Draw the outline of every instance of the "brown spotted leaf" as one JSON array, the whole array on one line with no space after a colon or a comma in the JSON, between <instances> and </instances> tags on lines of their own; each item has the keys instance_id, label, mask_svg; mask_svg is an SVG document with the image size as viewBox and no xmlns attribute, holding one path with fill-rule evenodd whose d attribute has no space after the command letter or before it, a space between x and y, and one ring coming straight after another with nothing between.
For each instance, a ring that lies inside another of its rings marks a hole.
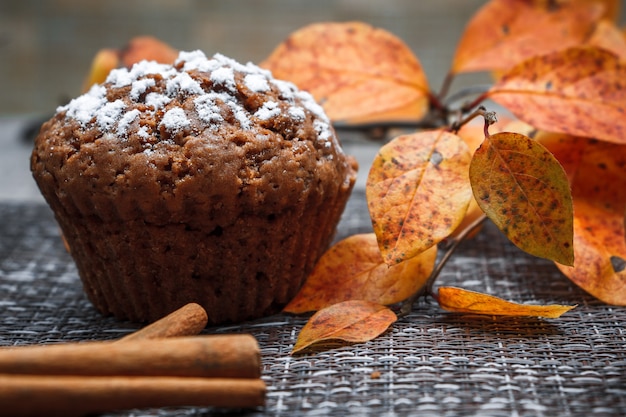
<instances>
[{"instance_id":1,"label":"brown spotted leaf","mask_svg":"<svg viewBox=\"0 0 626 417\"><path fill-rule=\"evenodd\" d=\"M436 298L439 304L443 309L455 312L491 315L518 316L527 316L549 318L557 318L572 309L576 306L559 305L537 305L521 304L507 301L497 297L481 293L454 287L440 287Z\"/></svg>"},{"instance_id":2,"label":"brown spotted leaf","mask_svg":"<svg viewBox=\"0 0 626 417\"><path fill-rule=\"evenodd\" d=\"M626 66L614 53L594 47L576 47L540 57L531 58L508 71L490 90L489 97L504 106L522 120L539 129L578 136L591 137L617 143L626 143Z\"/></svg>"},{"instance_id":3,"label":"brown spotted leaf","mask_svg":"<svg viewBox=\"0 0 626 417\"><path fill-rule=\"evenodd\" d=\"M531 57L550 53L584 43L596 23L602 16L605 8L596 2L573 1L560 3L556 6L554 1L492 0L480 9L469 22L457 47L451 70L452 73L480 71L505 70Z\"/></svg>"},{"instance_id":4,"label":"brown spotted leaf","mask_svg":"<svg viewBox=\"0 0 626 417\"><path fill-rule=\"evenodd\" d=\"M303 28L290 35L260 66L270 69L276 78L291 81L300 88L309 91L323 106L329 117L334 121L344 121L408 119L419 120L427 112L429 89L421 64L404 42L387 31L358 22L341 23L318 23Z\"/></svg>"},{"instance_id":5,"label":"brown spotted leaf","mask_svg":"<svg viewBox=\"0 0 626 417\"><path fill-rule=\"evenodd\" d=\"M340 302L350 300L365 300L384 305L394 304L407 298L422 287L434 268L437 252L436 245L419 255L399 264L391 266L385 264L379 250L375 234L371 233L351 236L339 242L328 250L320 259L295 298L284 308L285 312L297 314L321 309Z\"/></svg>"},{"instance_id":6,"label":"brown spotted leaf","mask_svg":"<svg viewBox=\"0 0 626 417\"><path fill-rule=\"evenodd\" d=\"M626 244L624 218L626 207L626 146L586 139L553 134L541 134L536 137L561 160L571 180L572 193L574 201L574 242L575 262L573 267L557 265L565 275L582 288L605 303L617 305L626 305Z\"/></svg>"},{"instance_id":7,"label":"brown spotted leaf","mask_svg":"<svg viewBox=\"0 0 626 417\"><path fill-rule=\"evenodd\" d=\"M383 333L393 323L397 320L395 313L383 305L363 300L351 300L332 305L319 311L313 315L302 329L291 353L296 353L312 345L333 340L340 340L352 343L365 342L373 339Z\"/></svg>"},{"instance_id":8,"label":"brown spotted leaf","mask_svg":"<svg viewBox=\"0 0 626 417\"><path fill-rule=\"evenodd\" d=\"M533 255L553 260L560 263L569 265L573 264L572 231L573 214L572 201L566 174L560 164L544 146L521 134L502 132L489 136L475 153L470 166L470 177L474 195L478 204L487 215L510 240L521 249Z\"/></svg>"},{"instance_id":9,"label":"brown spotted leaf","mask_svg":"<svg viewBox=\"0 0 626 417\"><path fill-rule=\"evenodd\" d=\"M468 175L468 168L471 157L467 146L459 136L440 130L422 132L397 137L382 147L372 163L366 184L366 195L373 226L384 261L389 265L394 265L419 254L436 244L451 234L463 219L472 195Z\"/></svg>"},{"instance_id":10,"label":"brown spotted leaf","mask_svg":"<svg viewBox=\"0 0 626 417\"><path fill-rule=\"evenodd\" d=\"M485 138L484 131L484 123L481 119L480 123L471 122L463 125L457 133L466 143L472 153L479 148ZM448 237L457 238L468 227L480 218L484 216L484 212L477 203L474 197L472 197L463 221L457 227L453 233ZM502 131L504 127L512 122L504 118L499 117L497 122L489 128L492 133ZM464 238L470 239L476 236L480 231L483 226L479 226Z\"/></svg>"}]
</instances>

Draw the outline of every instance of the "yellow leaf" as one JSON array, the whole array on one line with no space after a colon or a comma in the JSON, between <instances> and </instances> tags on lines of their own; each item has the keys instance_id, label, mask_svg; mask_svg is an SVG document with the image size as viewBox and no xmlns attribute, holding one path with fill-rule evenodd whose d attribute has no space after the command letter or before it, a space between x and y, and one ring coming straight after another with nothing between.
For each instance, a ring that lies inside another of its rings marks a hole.
<instances>
[{"instance_id":1,"label":"yellow leaf","mask_svg":"<svg viewBox=\"0 0 626 417\"><path fill-rule=\"evenodd\" d=\"M89 72L83 83L82 91L85 92L89 90L92 85L103 83L106 79L110 71L118 67L119 63L119 54L117 50L107 48L99 50L93 58Z\"/></svg>"},{"instance_id":2,"label":"yellow leaf","mask_svg":"<svg viewBox=\"0 0 626 417\"><path fill-rule=\"evenodd\" d=\"M505 70L531 57L550 53L584 43L595 24L603 15L604 7L596 2L586 2L574 1L561 3L555 6L553 1L547 2L538 2L519 0L491 0L472 17L465 30L457 47L451 70L452 73L475 71Z\"/></svg>"},{"instance_id":3,"label":"yellow leaf","mask_svg":"<svg viewBox=\"0 0 626 417\"><path fill-rule=\"evenodd\" d=\"M479 148L484 140L484 121L479 123L470 123L463 125L457 133L465 142L472 153ZM449 237L456 238L460 234L470 225L485 214L472 195L467 211L463 220ZM505 126L511 123L508 119L499 117L497 122L489 128L491 132L497 132L502 131ZM482 226L477 228L464 238L470 239L476 236L481 230Z\"/></svg>"},{"instance_id":4,"label":"yellow leaf","mask_svg":"<svg viewBox=\"0 0 626 417\"><path fill-rule=\"evenodd\" d=\"M450 235L463 219L472 196L468 175L468 168L471 157L467 146L459 136L440 130L415 133L397 137L382 147L372 163L366 184L366 195L373 226L384 261L389 265L396 264L423 252Z\"/></svg>"},{"instance_id":5,"label":"yellow leaf","mask_svg":"<svg viewBox=\"0 0 626 417\"><path fill-rule=\"evenodd\" d=\"M488 96L509 110L522 120L539 129L578 136L591 137L616 143L626 143L626 65L613 53L593 47L578 47L561 51L553 54L532 58L511 69L490 89Z\"/></svg>"},{"instance_id":6,"label":"yellow leaf","mask_svg":"<svg viewBox=\"0 0 626 417\"><path fill-rule=\"evenodd\" d=\"M557 318L577 306L555 305L535 305L521 304L507 301L497 297L485 294L454 287L440 287L438 291L437 300L440 306L446 310L456 312L489 315L518 316L526 316L550 318Z\"/></svg>"},{"instance_id":7,"label":"yellow leaf","mask_svg":"<svg viewBox=\"0 0 626 417\"><path fill-rule=\"evenodd\" d=\"M572 201L566 174L558 162L545 147L523 135L516 133L501 132L490 136L475 153L470 168L470 177L476 201L486 214L513 243L523 250L533 255L554 260L560 263L572 265L573 261L573 214Z\"/></svg>"},{"instance_id":8,"label":"yellow leaf","mask_svg":"<svg viewBox=\"0 0 626 417\"><path fill-rule=\"evenodd\" d=\"M557 265L568 278L585 290L605 303L617 305L626 305L626 235L624 221L624 214L626 210L626 145L620 145L581 138L542 133L536 137L561 160L570 177L574 204L574 245L575 261L573 267Z\"/></svg>"},{"instance_id":9,"label":"yellow leaf","mask_svg":"<svg viewBox=\"0 0 626 417\"><path fill-rule=\"evenodd\" d=\"M373 302L358 300L352 300L336 304L321 310L313 315L302 329L292 350L292 354L318 343L333 340L341 340L352 343L363 342L371 340L383 333L389 326L397 320L395 313L386 307Z\"/></svg>"},{"instance_id":10,"label":"yellow leaf","mask_svg":"<svg viewBox=\"0 0 626 417\"><path fill-rule=\"evenodd\" d=\"M329 117L334 121L344 121L348 122L384 120L419 120L427 112L429 89L421 64L404 42L387 31L358 22L342 23L320 23L311 25L297 31L275 49L261 65L270 70L276 78L293 82L301 89L309 91L323 106Z\"/></svg>"},{"instance_id":11,"label":"yellow leaf","mask_svg":"<svg viewBox=\"0 0 626 417\"><path fill-rule=\"evenodd\" d=\"M437 251L436 245L419 255L399 264L390 267L385 264L379 250L375 235L371 233L351 236L339 242L327 251L320 259L295 298L284 308L285 312L297 314L321 309L340 302L350 300L364 300L386 305L397 303L409 297L422 287L434 268Z\"/></svg>"}]
</instances>

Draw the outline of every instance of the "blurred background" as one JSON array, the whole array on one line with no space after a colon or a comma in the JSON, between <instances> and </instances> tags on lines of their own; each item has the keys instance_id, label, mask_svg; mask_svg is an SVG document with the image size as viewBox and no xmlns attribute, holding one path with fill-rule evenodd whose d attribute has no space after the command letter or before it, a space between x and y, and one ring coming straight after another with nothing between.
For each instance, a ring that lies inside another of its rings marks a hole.
<instances>
[{"instance_id":1,"label":"blurred background","mask_svg":"<svg viewBox=\"0 0 626 417\"><path fill-rule=\"evenodd\" d=\"M237 0L229 1L207 0L118 0L95 1L81 0L0 0L0 115L50 113L62 102L79 94L82 83L95 53L103 47L122 48L130 38L141 35L152 35L180 50L202 49L208 56L218 52L243 62L260 62L293 31L313 22L358 20L389 30L408 44L423 64L432 88L438 90L452 58L455 46L469 18L486 0Z\"/></svg>"},{"instance_id":2,"label":"blurred background","mask_svg":"<svg viewBox=\"0 0 626 417\"><path fill-rule=\"evenodd\" d=\"M181 50L202 50L209 56L218 52L240 61L258 63L267 57L290 33L311 23L326 21L361 21L389 31L405 41L421 62L433 91L439 91L467 22L487 0L182 0L0 0L0 202L44 202L30 174L29 163L33 135L44 120L52 115L57 106L80 94L94 55L102 48L122 48L135 36L151 35ZM356 189L363 188L369 165L380 144L343 132L340 136L346 152L356 156L361 165ZM490 82L489 76L483 73L459 75L454 81L451 92L467 86ZM622 26L626 15L622 6Z\"/></svg>"}]
</instances>

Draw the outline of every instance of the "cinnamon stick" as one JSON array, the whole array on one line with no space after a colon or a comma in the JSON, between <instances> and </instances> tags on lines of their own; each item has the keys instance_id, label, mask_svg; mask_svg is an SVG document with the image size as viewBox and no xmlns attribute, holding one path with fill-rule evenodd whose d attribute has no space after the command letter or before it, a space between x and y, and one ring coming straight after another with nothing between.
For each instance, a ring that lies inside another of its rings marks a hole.
<instances>
[{"instance_id":1,"label":"cinnamon stick","mask_svg":"<svg viewBox=\"0 0 626 417\"><path fill-rule=\"evenodd\" d=\"M79 416L87 414L135 408L178 406L211 406L229 408L250 408L264 405L266 387L263 381L259 379L187 378L178 377L68 376L0 375L0 416L22 417L29 416Z\"/></svg>"},{"instance_id":2,"label":"cinnamon stick","mask_svg":"<svg viewBox=\"0 0 626 417\"><path fill-rule=\"evenodd\" d=\"M40 375L81 375L102 376L106 375L143 376L170 376L230 378L259 378L261 373L260 351L256 340L253 336L244 334L179 337L154 340L142 339L121 343L99 342L89 342L0 348L0 373Z\"/></svg>"},{"instance_id":3,"label":"cinnamon stick","mask_svg":"<svg viewBox=\"0 0 626 417\"><path fill-rule=\"evenodd\" d=\"M149 325L135 332L118 339L119 342L124 342L142 339L152 339L187 336L197 335L206 327L208 320L207 314L203 307L195 303L190 303Z\"/></svg>"}]
</instances>

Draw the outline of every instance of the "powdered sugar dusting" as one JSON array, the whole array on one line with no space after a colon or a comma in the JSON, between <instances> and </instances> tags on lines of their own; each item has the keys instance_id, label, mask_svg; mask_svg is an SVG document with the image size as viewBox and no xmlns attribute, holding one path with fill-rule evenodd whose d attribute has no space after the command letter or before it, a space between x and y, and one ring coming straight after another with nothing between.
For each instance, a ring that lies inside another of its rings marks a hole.
<instances>
[{"instance_id":1,"label":"powdered sugar dusting","mask_svg":"<svg viewBox=\"0 0 626 417\"><path fill-rule=\"evenodd\" d=\"M125 137L127 134L127 130L130 124L141 115L138 109L133 109L122 116L118 124L117 130L117 134L121 137Z\"/></svg>"},{"instance_id":2,"label":"powdered sugar dusting","mask_svg":"<svg viewBox=\"0 0 626 417\"><path fill-rule=\"evenodd\" d=\"M224 98L220 98L220 94L216 93L207 93L209 94L204 94L198 97L194 100L196 111L201 120L208 124L212 128L216 128L218 123L223 121L224 119L220 113L221 111L217 101L218 99L224 102Z\"/></svg>"},{"instance_id":3,"label":"powdered sugar dusting","mask_svg":"<svg viewBox=\"0 0 626 417\"><path fill-rule=\"evenodd\" d=\"M177 93L190 94L203 94L204 91L198 82L193 79L187 72L182 72L177 74L172 78L167 81L166 88L167 93L169 97L174 97Z\"/></svg>"},{"instance_id":4,"label":"powdered sugar dusting","mask_svg":"<svg viewBox=\"0 0 626 417\"><path fill-rule=\"evenodd\" d=\"M144 94L148 88L156 86L155 80L152 78L145 78L143 79L139 79L132 83L130 95L131 99L135 101L139 100L141 94Z\"/></svg>"},{"instance_id":5,"label":"powdered sugar dusting","mask_svg":"<svg viewBox=\"0 0 626 417\"><path fill-rule=\"evenodd\" d=\"M85 94L58 108L57 112L65 112L65 117L76 120L84 128L98 127L103 134L112 133L124 138L128 135L131 125L135 127L137 135L142 138L152 137L153 124L141 125L135 121L155 120L157 126L173 133L192 128L216 130L222 123L237 123L241 129L250 130L257 124L279 117L297 124L304 123L310 117L319 140L328 142L326 146L331 146L336 140L330 122L323 109L309 93L300 91L290 82L273 79L271 72L250 63L243 65L221 54L216 54L209 60L202 51L181 52L173 66L149 61L141 61L129 69L122 68L111 71L104 85L96 85ZM258 99L248 100L252 94L277 93L281 101ZM120 94L108 94L110 89L127 89L128 95ZM193 100L181 107L188 96ZM109 101L106 94L110 97L122 97ZM260 107L256 108L250 103L259 103ZM206 126L197 125L197 121L203 122Z\"/></svg>"},{"instance_id":6,"label":"powdered sugar dusting","mask_svg":"<svg viewBox=\"0 0 626 417\"><path fill-rule=\"evenodd\" d=\"M85 126L93 120L98 110L107 102L106 97L106 90L104 86L94 85L87 93L70 101L67 105L58 107L56 112L66 112L66 117L72 118L78 121L81 125Z\"/></svg>"},{"instance_id":7,"label":"powdered sugar dusting","mask_svg":"<svg viewBox=\"0 0 626 417\"><path fill-rule=\"evenodd\" d=\"M228 67L220 67L212 72L210 78L215 84L224 86L230 90L235 92L236 87L233 69Z\"/></svg>"},{"instance_id":8,"label":"powdered sugar dusting","mask_svg":"<svg viewBox=\"0 0 626 417\"><path fill-rule=\"evenodd\" d=\"M121 116L124 109L126 105L123 101L119 99L113 102L108 102L101 107L97 113L97 122L98 126L101 130L105 132L109 132Z\"/></svg>"},{"instance_id":9,"label":"powdered sugar dusting","mask_svg":"<svg viewBox=\"0 0 626 417\"><path fill-rule=\"evenodd\" d=\"M262 120L268 120L281 114L281 110L277 102L269 101L264 103L262 107L259 109L257 111L254 115L258 118Z\"/></svg>"},{"instance_id":10,"label":"powdered sugar dusting","mask_svg":"<svg viewBox=\"0 0 626 417\"><path fill-rule=\"evenodd\" d=\"M304 121L306 116L304 111L301 107L291 106L290 106L288 110L289 116L295 120L300 122Z\"/></svg>"},{"instance_id":11,"label":"powdered sugar dusting","mask_svg":"<svg viewBox=\"0 0 626 417\"><path fill-rule=\"evenodd\" d=\"M259 74L247 74L244 79L244 82L247 88L254 92L258 92L260 93L269 91L270 87L267 79L265 75Z\"/></svg>"},{"instance_id":12,"label":"powdered sugar dusting","mask_svg":"<svg viewBox=\"0 0 626 417\"><path fill-rule=\"evenodd\" d=\"M160 109L168 104L171 100L171 98L165 95L157 93L150 93L146 95L145 104L149 106L154 110Z\"/></svg>"},{"instance_id":13,"label":"powdered sugar dusting","mask_svg":"<svg viewBox=\"0 0 626 417\"><path fill-rule=\"evenodd\" d=\"M187 117L183 109L176 107L178 108L173 108L167 111L164 115L160 125L170 132L178 132L190 126L191 123Z\"/></svg>"}]
</instances>

